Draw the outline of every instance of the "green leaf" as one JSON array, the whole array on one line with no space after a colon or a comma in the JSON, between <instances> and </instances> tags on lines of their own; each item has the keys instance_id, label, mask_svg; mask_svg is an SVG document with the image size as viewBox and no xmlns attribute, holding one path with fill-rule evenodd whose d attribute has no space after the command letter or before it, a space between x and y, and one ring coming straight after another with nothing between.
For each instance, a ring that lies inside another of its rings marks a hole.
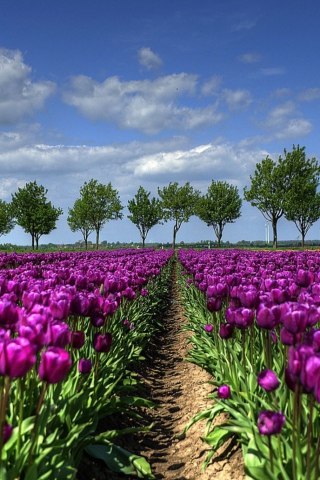
<instances>
[{"instance_id":1,"label":"green leaf","mask_svg":"<svg viewBox=\"0 0 320 480\"><path fill-rule=\"evenodd\" d=\"M118 473L122 473L128 475L132 475L137 474L139 478L146 478L149 480L155 480L155 477L152 475L150 466L146 460L142 457L135 455L128 451L118 446L111 443L108 443L104 445L91 445L85 449L88 454L93 457L104 461L111 470Z\"/></svg>"},{"instance_id":2,"label":"green leaf","mask_svg":"<svg viewBox=\"0 0 320 480\"><path fill-rule=\"evenodd\" d=\"M218 424L213 429L210 433L210 434L204 437L200 438L209 445L213 447L215 451L223 445L233 434L230 432L221 428Z\"/></svg>"}]
</instances>

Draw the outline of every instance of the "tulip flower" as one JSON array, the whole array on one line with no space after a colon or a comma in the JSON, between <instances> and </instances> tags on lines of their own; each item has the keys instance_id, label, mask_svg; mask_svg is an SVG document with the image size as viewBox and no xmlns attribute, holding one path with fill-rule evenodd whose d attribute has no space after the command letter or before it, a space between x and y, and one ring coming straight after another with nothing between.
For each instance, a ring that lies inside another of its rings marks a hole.
<instances>
[{"instance_id":1,"label":"tulip flower","mask_svg":"<svg viewBox=\"0 0 320 480\"><path fill-rule=\"evenodd\" d=\"M258 417L258 428L261 435L269 436L280 433L285 423L285 417L282 412L276 412L269 410L267 410L260 413Z\"/></svg>"},{"instance_id":2,"label":"tulip flower","mask_svg":"<svg viewBox=\"0 0 320 480\"><path fill-rule=\"evenodd\" d=\"M85 335L83 331L73 331L71 335L71 346L76 349L79 349L84 345L85 341Z\"/></svg>"},{"instance_id":3,"label":"tulip flower","mask_svg":"<svg viewBox=\"0 0 320 480\"><path fill-rule=\"evenodd\" d=\"M211 332L213 330L213 326L211 324L208 324L204 325L204 330L208 332Z\"/></svg>"},{"instance_id":4,"label":"tulip flower","mask_svg":"<svg viewBox=\"0 0 320 480\"><path fill-rule=\"evenodd\" d=\"M104 334L96 333L94 336L93 342L93 346L96 351L106 353L110 350L112 343L112 335L113 334L109 333Z\"/></svg>"},{"instance_id":5,"label":"tulip flower","mask_svg":"<svg viewBox=\"0 0 320 480\"><path fill-rule=\"evenodd\" d=\"M230 398L231 394L231 391L229 386L225 384L223 384L223 385L219 387L217 392L218 396L218 398L222 399L226 399Z\"/></svg>"},{"instance_id":6,"label":"tulip flower","mask_svg":"<svg viewBox=\"0 0 320 480\"><path fill-rule=\"evenodd\" d=\"M0 375L4 376L8 376L12 378L19 378L25 376L27 372L29 372L35 363L36 359L35 351L31 343L25 338L20 337L12 339L6 339L0 343Z\"/></svg>"},{"instance_id":7,"label":"tulip flower","mask_svg":"<svg viewBox=\"0 0 320 480\"><path fill-rule=\"evenodd\" d=\"M6 422L5 423L3 426L3 445L11 438L13 431L13 427Z\"/></svg>"},{"instance_id":8,"label":"tulip flower","mask_svg":"<svg viewBox=\"0 0 320 480\"><path fill-rule=\"evenodd\" d=\"M85 374L89 374L92 368L92 364L91 360L82 358L82 359L79 360L78 367L79 372L85 375Z\"/></svg>"},{"instance_id":9,"label":"tulip flower","mask_svg":"<svg viewBox=\"0 0 320 480\"><path fill-rule=\"evenodd\" d=\"M54 384L62 381L70 371L72 364L69 353L65 350L61 348L57 347L50 347L42 353L41 359L38 371L39 376L42 381L50 384Z\"/></svg>"},{"instance_id":10,"label":"tulip flower","mask_svg":"<svg viewBox=\"0 0 320 480\"><path fill-rule=\"evenodd\" d=\"M258 383L264 390L269 391L273 391L277 389L279 387L280 383L278 378L272 370L266 369L264 370L258 374Z\"/></svg>"},{"instance_id":11,"label":"tulip flower","mask_svg":"<svg viewBox=\"0 0 320 480\"><path fill-rule=\"evenodd\" d=\"M228 339L232 337L234 329L234 325L229 323L225 324L222 323L220 326L219 334L222 339Z\"/></svg>"}]
</instances>

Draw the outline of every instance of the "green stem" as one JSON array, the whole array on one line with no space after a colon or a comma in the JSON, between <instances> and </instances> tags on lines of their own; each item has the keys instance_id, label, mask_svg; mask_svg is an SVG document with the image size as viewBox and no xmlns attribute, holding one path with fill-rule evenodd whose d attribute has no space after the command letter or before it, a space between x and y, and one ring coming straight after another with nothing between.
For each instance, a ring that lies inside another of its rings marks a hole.
<instances>
[{"instance_id":1,"label":"green stem","mask_svg":"<svg viewBox=\"0 0 320 480\"><path fill-rule=\"evenodd\" d=\"M16 456L16 460L20 453L21 445L21 431L23 418L24 402L25 382L25 377L22 378L18 380L20 380L19 384L20 388L20 393L19 391L20 396L19 409L19 415L18 434L17 443Z\"/></svg>"},{"instance_id":2,"label":"green stem","mask_svg":"<svg viewBox=\"0 0 320 480\"><path fill-rule=\"evenodd\" d=\"M269 452L270 460L270 468L272 473L274 473L273 457L273 453L271 439L269 435L268 437Z\"/></svg>"},{"instance_id":3,"label":"green stem","mask_svg":"<svg viewBox=\"0 0 320 480\"><path fill-rule=\"evenodd\" d=\"M0 416L0 470L1 472L2 464L2 459L3 439L3 432L5 424L6 409L8 401L9 393L10 389L11 381L10 377L6 376L4 382L4 387L2 384L1 391Z\"/></svg>"},{"instance_id":4,"label":"green stem","mask_svg":"<svg viewBox=\"0 0 320 480\"><path fill-rule=\"evenodd\" d=\"M35 420L32 435L32 439L31 446L29 452L28 459L28 463L29 467L31 465L33 452L37 437L37 432L39 417L40 412L44 399L47 389L48 385L47 383L43 383L43 384L39 399L35 415Z\"/></svg>"},{"instance_id":5,"label":"green stem","mask_svg":"<svg viewBox=\"0 0 320 480\"><path fill-rule=\"evenodd\" d=\"M307 459L306 464L307 462L307 469L306 467L307 472L306 476L306 480L311 480L311 451L312 430L312 421L314 402L314 396L313 393L310 397L309 417L308 421L307 438Z\"/></svg>"}]
</instances>

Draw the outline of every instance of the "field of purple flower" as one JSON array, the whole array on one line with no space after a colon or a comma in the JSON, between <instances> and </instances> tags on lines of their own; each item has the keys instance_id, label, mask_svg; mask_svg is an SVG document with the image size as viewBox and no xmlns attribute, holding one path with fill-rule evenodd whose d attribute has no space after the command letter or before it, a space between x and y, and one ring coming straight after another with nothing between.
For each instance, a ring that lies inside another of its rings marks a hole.
<instances>
[{"instance_id":1,"label":"field of purple flower","mask_svg":"<svg viewBox=\"0 0 320 480\"><path fill-rule=\"evenodd\" d=\"M190 361L200 365L212 375L215 392L211 395L215 402L214 406L194 417L186 427L185 432L197 421L207 419L207 431L202 439L213 447L205 463L208 463L214 452L232 436L236 434L242 446L246 473L251 479L315 480L319 478L320 431L319 409L320 397L320 331L319 327L320 311L320 252L255 252L231 250L225 251L206 251L180 250L178 257L182 265L182 285L186 311L190 323L187 327L193 331ZM229 420L220 425L213 425L214 418L222 413L227 413Z\"/></svg>"},{"instance_id":2,"label":"field of purple flower","mask_svg":"<svg viewBox=\"0 0 320 480\"><path fill-rule=\"evenodd\" d=\"M116 412L123 412L133 415L132 407L139 405L153 408L153 403L133 395L137 380L131 368L140 358L145 345L158 328L157 315L163 304L167 286L170 279L170 260L174 251L143 250L130 251L34 254L0 254L0 299L0 433L0 478L4 480L23 479L73 479L84 450L94 456L100 454L102 446L105 460L116 471L152 478L149 464L143 458L119 449L113 443L111 439L128 431L109 430L98 435L95 433L98 422L103 418Z\"/></svg>"}]
</instances>

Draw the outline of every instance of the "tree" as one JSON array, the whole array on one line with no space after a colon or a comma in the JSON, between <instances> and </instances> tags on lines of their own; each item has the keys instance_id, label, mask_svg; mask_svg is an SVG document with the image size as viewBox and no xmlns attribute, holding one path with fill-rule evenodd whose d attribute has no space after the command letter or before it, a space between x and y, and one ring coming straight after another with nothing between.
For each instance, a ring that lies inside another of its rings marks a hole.
<instances>
[{"instance_id":1,"label":"tree","mask_svg":"<svg viewBox=\"0 0 320 480\"><path fill-rule=\"evenodd\" d=\"M14 227L15 223L11 205L6 202L2 200L0 200L0 236L8 234Z\"/></svg>"},{"instance_id":2,"label":"tree","mask_svg":"<svg viewBox=\"0 0 320 480\"><path fill-rule=\"evenodd\" d=\"M56 208L48 201L46 197L48 190L34 181L26 184L25 188L19 188L17 192L12 195L12 211L17 224L23 228L26 233L30 233L32 238L32 249L36 248L38 249L39 240L41 236L49 233L56 228L56 223L59 217L63 213L61 208Z\"/></svg>"},{"instance_id":3,"label":"tree","mask_svg":"<svg viewBox=\"0 0 320 480\"><path fill-rule=\"evenodd\" d=\"M287 191L284 206L284 215L287 220L294 222L298 230L301 234L302 240L302 247L304 247L305 237L310 228L320 217L320 193L316 192L319 186L320 174L319 167L316 159L306 160L305 155L304 147L300 149L294 149L290 155L299 155L301 166L301 170L304 174L295 175L292 181L291 188Z\"/></svg>"},{"instance_id":4,"label":"tree","mask_svg":"<svg viewBox=\"0 0 320 480\"><path fill-rule=\"evenodd\" d=\"M305 147L300 148L293 145L292 153L284 150L284 159L280 155L276 163L268 157L256 165L256 169L253 176L250 176L251 181L251 185L250 189L244 188L244 197L252 206L256 206L261 212L266 220L271 222L273 230L273 247L277 248L277 222L284 214L290 202L290 195L295 188L295 184L299 183L300 187L307 185L311 176L319 174L319 168L315 160L306 160L304 151Z\"/></svg>"},{"instance_id":5,"label":"tree","mask_svg":"<svg viewBox=\"0 0 320 480\"><path fill-rule=\"evenodd\" d=\"M92 179L88 182L83 183L85 184L80 189L80 209L83 213L83 216L78 217L79 222L82 223L82 228L96 231L96 249L99 249L99 239L100 231L107 221L112 220L121 219L123 215L122 215L121 211L123 207L120 202L117 190L112 188L111 182L106 185L101 184L96 180Z\"/></svg>"},{"instance_id":6,"label":"tree","mask_svg":"<svg viewBox=\"0 0 320 480\"><path fill-rule=\"evenodd\" d=\"M150 200L149 196L151 192L147 192L142 186L140 186L137 193L133 199L129 200L128 205L129 212L132 214L127 216L137 227L140 233L142 239L143 247L145 246L145 240L151 228L157 224L161 223L162 215L161 203L159 199L155 199L154 197Z\"/></svg>"},{"instance_id":7,"label":"tree","mask_svg":"<svg viewBox=\"0 0 320 480\"><path fill-rule=\"evenodd\" d=\"M88 238L90 234L94 231L94 227L92 223L88 219L88 209L85 202L80 198L75 201L73 208L68 209L69 214L67 220L67 222L72 232L80 231L82 233L85 244L86 251L88 247Z\"/></svg>"},{"instance_id":8,"label":"tree","mask_svg":"<svg viewBox=\"0 0 320 480\"><path fill-rule=\"evenodd\" d=\"M195 214L196 209L196 205L200 196L200 191L193 189L189 182L180 188L178 182L172 183L170 182L168 186L162 189L158 188L158 193L161 199L162 203L163 217L164 221L174 220L173 235L172 248L175 248L176 235L182 224L189 221L190 217Z\"/></svg>"},{"instance_id":9,"label":"tree","mask_svg":"<svg viewBox=\"0 0 320 480\"><path fill-rule=\"evenodd\" d=\"M220 248L221 240L224 227L228 223L234 223L235 220L241 216L241 211L242 201L239 195L237 187L225 182L212 180L205 196L201 197L198 203L196 212L197 216L209 226L212 226L217 237L218 243L218 248Z\"/></svg>"}]
</instances>

